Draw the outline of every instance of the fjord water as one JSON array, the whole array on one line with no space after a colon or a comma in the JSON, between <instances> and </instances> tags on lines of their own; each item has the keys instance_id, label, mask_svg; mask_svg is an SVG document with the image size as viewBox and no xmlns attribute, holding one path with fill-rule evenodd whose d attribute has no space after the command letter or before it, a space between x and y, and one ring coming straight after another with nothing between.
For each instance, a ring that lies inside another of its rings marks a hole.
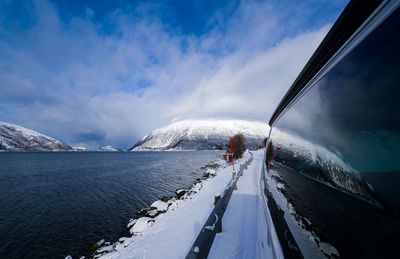
<instances>
[{"instance_id":1,"label":"fjord water","mask_svg":"<svg viewBox=\"0 0 400 259\"><path fill-rule=\"evenodd\" d=\"M172 196L177 188L189 188L196 178L201 177L204 171L201 167L216 159L219 152L213 151L188 151L184 152L112 152L50 153L0 153L0 258L63 258L69 254L75 257L90 254L89 246L103 238L107 241L116 241L121 235L126 234L126 224L141 209L149 206L152 202L165 196Z\"/></svg>"}]
</instances>

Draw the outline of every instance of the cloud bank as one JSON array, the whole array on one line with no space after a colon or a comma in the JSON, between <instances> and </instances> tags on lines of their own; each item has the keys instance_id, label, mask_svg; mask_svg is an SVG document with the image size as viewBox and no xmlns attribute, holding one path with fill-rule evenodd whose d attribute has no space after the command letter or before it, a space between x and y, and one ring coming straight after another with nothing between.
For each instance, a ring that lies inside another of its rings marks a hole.
<instances>
[{"instance_id":1,"label":"cloud bank","mask_svg":"<svg viewBox=\"0 0 400 259\"><path fill-rule=\"evenodd\" d=\"M11 19L5 10L9 10L10 2L1 3L0 20L0 120L22 125L75 145L82 145L93 148L101 145L110 144L124 148L132 146L137 139L157 128L179 119L216 118L230 118L260 120L267 122L276 106L325 35L334 21L311 26L301 17L288 18L295 9L277 7L270 3L258 2L241 2L227 15L225 9L216 10L207 20L206 29L202 34L185 33L166 24L157 12L163 8L158 5L143 4L132 8L117 8L109 12L103 21L96 20L92 9L86 8L84 15L62 19L62 11L54 4L44 1L37 1L20 6L26 13L24 20Z\"/></svg>"}]
</instances>

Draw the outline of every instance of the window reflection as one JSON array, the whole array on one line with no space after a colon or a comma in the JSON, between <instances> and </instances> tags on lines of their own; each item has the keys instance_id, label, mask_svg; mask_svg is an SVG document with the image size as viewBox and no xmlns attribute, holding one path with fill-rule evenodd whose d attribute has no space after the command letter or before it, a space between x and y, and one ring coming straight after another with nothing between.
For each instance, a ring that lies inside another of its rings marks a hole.
<instances>
[{"instance_id":1,"label":"window reflection","mask_svg":"<svg viewBox=\"0 0 400 259\"><path fill-rule=\"evenodd\" d=\"M276 121L271 130L270 144L267 148L267 159L268 169L278 173L286 186L285 195L299 214L311 220L314 231L335 246L342 255L351 257L363 255L374 256L391 255L397 245L393 240L400 235L400 189L398 185L400 181L400 109L399 105L400 87L400 60L399 56L400 36L397 32L400 27L400 10L397 10L388 18L371 34L338 63L286 112Z\"/></svg>"}]
</instances>

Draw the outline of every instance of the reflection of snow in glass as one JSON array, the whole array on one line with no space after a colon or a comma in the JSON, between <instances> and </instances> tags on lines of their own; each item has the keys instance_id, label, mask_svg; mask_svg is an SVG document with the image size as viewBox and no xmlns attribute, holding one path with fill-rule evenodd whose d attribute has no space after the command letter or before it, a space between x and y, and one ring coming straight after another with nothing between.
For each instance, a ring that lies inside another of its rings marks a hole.
<instances>
[{"instance_id":1,"label":"reflection of snow in glass","mask_svg":"<svg viewBox=\"0 0 400 259\"><path fill-rule=\"evenodd\" d=\"M345 162L337 155L330 151L324 147L314 144L298 136L292 135L274 128L272 132L272 138L275 146L280 145L293 153L294 156L302 157L307 160L310 160L313 164L317 164L328 171L333 170L338 170L359 175L357 171Z\"/></svg>"},{"instance_id":2,"label":"reflection of snow in glass","mask_svg":"<svg viewBox=\"0 0 400 259\"><path fill-rule=\"evenodd\" d=\"M309 165L320 170L324 175L325 179L318 179L324 181L324 183L340 189L343 191L352 193L365 199L372 203L376 204L375 199L370 194L372 190L368 185L364 183L360 176L360 173L348 164L341 158L326 148L310 142L298 136L292 135L274 128L272 131L271 137L274 147L281 148L282 152L288 152L290 156L296 159L299 159ZM327 177L329 181L325 181Z\"/></svg>"}]
</instances>

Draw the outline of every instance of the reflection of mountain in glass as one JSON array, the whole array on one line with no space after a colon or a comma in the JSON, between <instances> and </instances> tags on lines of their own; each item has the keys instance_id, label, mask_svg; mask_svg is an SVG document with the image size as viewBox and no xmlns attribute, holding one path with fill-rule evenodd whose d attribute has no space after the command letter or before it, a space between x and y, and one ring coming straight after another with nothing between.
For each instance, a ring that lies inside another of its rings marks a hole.
<instances>
[{"instance_id":1,"label":"reflection of mountain in glass","mask_svg":"<svg viewBox=\"0 0 400 259\"><path fill-rule=\"evenodd\" d=\"M307 176L345 192L356 196L361 199L381 207L381 202L371 186L366 183L357 171L343 161L342 158L323 147L316 145L297 136L296 137L273 128L271 136L273 140L275 160L288 166Z\"/></svg>"},{"instance_id":2,"label":"reflection of mountain in glass","mask_svg":"<svg viewBox=\"0 0 400 259\"><path fill-rule=\"evenodd\" d=\"M383 205L395 212L400 213L400 205L396 200L399 196L399 189L395 185L400 169L400 108L399 104L400 88L400 60L397 54L400 43L400 34L392 32L397 31L400 25L400 11L398 7L393 13L362 41L357 44L352 50L343 56L338 55L334 66L320 74L305 88L303 92L278 119L273 126L271 137L274 145L281 144L282 148L277 154L277 159L302 173L329 184L343 191L351 193L370 201L377 200L382 201Z\"/></svg>"}]
</instances>

